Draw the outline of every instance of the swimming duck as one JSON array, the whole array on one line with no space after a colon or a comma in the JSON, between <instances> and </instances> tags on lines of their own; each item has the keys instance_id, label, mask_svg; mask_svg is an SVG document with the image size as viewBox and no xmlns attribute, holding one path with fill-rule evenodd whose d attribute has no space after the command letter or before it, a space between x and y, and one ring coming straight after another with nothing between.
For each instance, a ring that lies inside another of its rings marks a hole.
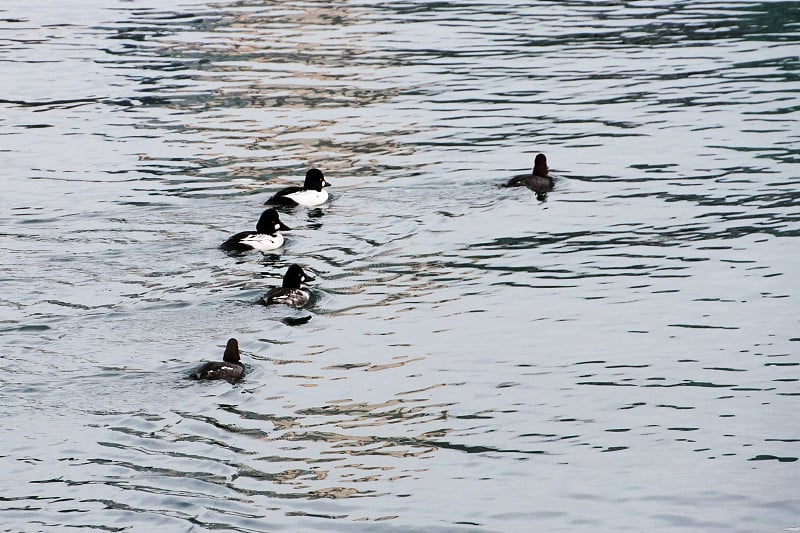
<instances>
[{"instance_id":1,"label":"swimming duck","mask_svg":"<svg viewBox=\"0 0 800 533\"><path fill-rule=\"evenodd\" d=\"M238 342L234 337L228 340L222 361L208 362L196 369L189 377L198 380L207 380L224 379L233 383L244 376L244 368L240 360L240 355L238 346Z\"/></svg>"},{"instance_id":2,"label":"swimming duck","mask_svg":"<svg viewBox=\"0 0 800 533\"><path fill-rule=\"evenodd\" d=\"M307 171L303 187L295 186L287 187L279 191L270 198L266 203L270 205L281 205L293 207L299 205L310 207L321 205L328 200L329 194L323 188L331 185L325 180L323 173L319 169L313 168Z\"/></svg>"},{"instance_id":3,"label":"swimming duck","mask_svg":"<svg viewBox=\"0 0 800 533\"><path fill-rule=\"evenodd\" d=\"M273 207L266 210L262 213L256 226L256 231L246 231L235 234L220 245L221 249L228 252L241 252L251 250L268 251L278 248L284 244L284 238L279 230L287 231L291 229L280 221L277 211Z\"/></svg>"},{"instance_id":4,"label":"swimming duck","mask_svg":"<svg viewBox=\"0 0 800 533\"><path fill-rule=\"evenodd\" d=\"M554 187L554 179L549 175L549 171L545 154L538 154L535 158L533 170L530 174L517 175L510 179L503 187L510 187L525 186L537 193L537 197L542 197Z\"/></svg>"},{"instance_id":5,"label":"swimming duck","mask_svg":"<svg viewBox=\"0 0 800 533\"><path fill-rule=\"evenodd\" d=\"M284 276L282 286L272 288L258 301L264 305L283 304L298 308L302 307L310 301L311 297L311 293L309 289L300 286L303 282L312 281L315 279L304 272L302 268L296 264L292 264L288 269Z\"/></svg>"}]
</instances>

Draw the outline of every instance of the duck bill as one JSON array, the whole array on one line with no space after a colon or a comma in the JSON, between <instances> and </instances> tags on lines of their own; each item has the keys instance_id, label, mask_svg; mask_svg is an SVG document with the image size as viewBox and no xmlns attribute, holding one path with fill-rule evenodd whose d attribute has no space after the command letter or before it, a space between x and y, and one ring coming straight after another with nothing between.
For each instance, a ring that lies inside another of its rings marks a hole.
<instances>
[{"instance_id":1,"label":"duck bill","mask_svg":"<svg viewBox=\"0 0 800 533\"><path fill-rule=\"evenodd\" d=\"M292 229L284 224L285 223L279 222L278 224L279 228L278 229L282 231L289 231Z\"/></svg>"}]
</instances>

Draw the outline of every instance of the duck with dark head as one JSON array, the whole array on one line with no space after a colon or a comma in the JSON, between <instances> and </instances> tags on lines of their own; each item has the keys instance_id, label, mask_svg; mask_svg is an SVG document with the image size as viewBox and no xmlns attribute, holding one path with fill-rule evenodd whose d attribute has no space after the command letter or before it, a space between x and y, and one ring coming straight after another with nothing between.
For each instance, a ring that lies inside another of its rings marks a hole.
<instances>
[{"instance_id":1,"label":"duck with dark head","mask_svg":"<svg viewBox=\"0 0 800 533\"><path fill-rule=\"evenodd\" d=\"M303 186L292 186L284 188L277 192L267 200L266 204L293 207L300 205L308 207L313 207L321 205L328 201L329 195L323 188L331 185L326 180L321 170L314 168L307 171Z\"/></svg>"},{"instance_id":2,"label":"duck with dark head","mask_svg":"<svg viewBox=\"0 0 800 533\"><path fill-rule=\"evenodd\" d=\"M314 280L314 277L308 274L297 264L292 264L287 270L281 287L274 287L267 292L258 302L264 305L283 304L298 308L306 306L312 299L311 291L307 288L302 286L303 283Z\"/></svg>"},{"instance_id":3,"label":"duck with dark head","mask_svg":"<svg viewBox=\"0 0 800 533\"><path fill-rule=\"evenodd\" d=\"M220 245L220 249L229 252L243 252L251 250L256 250L264 252L274 250L284 245L284 238L280 231L289 231L291 228L282 223L277 212L273 207L264 211L261 215L256 226L256 231L246 231L240 232L232 236Z\"/></svg>"},{"instance_id":4,"label":"duck with dark head","mask_svg":"<svg viewBox=\"0 0 800 533\"><path fill-rule=\"evenodd\" d=\"M546 156L540 153L535 158L533 170L530 174L523 174L512 177L508 182L503 185L505 187L515 187L524 186L535 192L541 201L546 197L546 193L552 190L554 185L554 180L549 174Z\"/></svg>"},{"instance_id":5,"label":"duck with dark head","mask_svg":"<svg viewBox=\"0 0 800 533\"><path fill-rule=\"evenodd\" d=\"M192 379L201 380L212 380L223 379L233 383L241 379L244 375L244 367L240 360L240 356L238 342L234 337L228 340L222 361L208 362L199 367L188 376Z\"/></svg>"}]
</instances>

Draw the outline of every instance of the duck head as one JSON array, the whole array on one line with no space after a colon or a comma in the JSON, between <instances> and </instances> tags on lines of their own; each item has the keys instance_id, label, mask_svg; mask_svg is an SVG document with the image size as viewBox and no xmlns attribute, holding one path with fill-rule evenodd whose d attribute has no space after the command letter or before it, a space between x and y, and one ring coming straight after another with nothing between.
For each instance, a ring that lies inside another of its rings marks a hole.
<instances>
[{"instance_id":1,"label":"duck head","mask_svg":"<svg viewBox=\"0 0 800 533\"><path fill-rule=\"evenodd\" d=\"M540 153L536 156L532 173L534 176L547 177L549 172L546 156Z\"/></svg>"},{"instance_id":2,"label":"duck head","mask_svg":"<svg viewBox=\"0 0 800 533\"><path fill-rule=\"evenodd\" d=\"M329 185L331 184L326 181L322 172L319 169L313 168L307 171L304 184L304 188L308 190L312 190L321 191L323 187L331 186Z\"/></svg>"},{"instance_id":3,"label":"duck head","mask_svg":"<svg viewBox=\"0 0 800 533\"><path fill-rule=\"evenodd\" d=\"M281 230L286 231L291 229L280 221L278 213L274 208L271 208L266 210L262 213L256 226L257 233L274 235L276 232Z\"/></svg>"},{"instance_id":4,"label":"duck head","mask_svg":"<svg viewBox=\"0 0 800 533\"><path fill-rule=\"evenodd\" d=\"M303 282L312 281L315 279L311 276L306 274L300 266L296 264L292 264L288 269L284 277L282 286L285 288L299 288Z\"/></svg>"},{"instance_id":5,"label":"duck head","mask_svg":"<svg viewBox=\"0 0 800 533\"><path fill-rule=\"evenodd\" d=\"M233 363L238 363L240 360L240 356L239 352L238 341L234 338L232 338L227 341L227 343L223 358L223 361Z\"/></svg>"}]
</instances>

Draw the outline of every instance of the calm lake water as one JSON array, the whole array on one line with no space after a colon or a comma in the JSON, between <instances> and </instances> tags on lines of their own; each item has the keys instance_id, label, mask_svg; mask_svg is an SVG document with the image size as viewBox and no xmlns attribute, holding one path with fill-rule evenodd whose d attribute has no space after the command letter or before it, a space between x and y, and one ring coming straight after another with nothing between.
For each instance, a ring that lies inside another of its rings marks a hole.
<instances>
[{"instance_id":1,"label":"calm lake water","mask_svg":"<svg viewBox=\"0 0 800 533\"><path fill-rule=\"evenodd\" d=\"M800 253L800 5L796 2L364 2L8 0L0 4L0 280L0 522L2 531L470 531L785 531L800 527ZM226 255L216 247L233 232L253 229L266 199L281 186L299 182L310 166L320 167L331 184L332 201L320 208L283 210L287 243L277 254ZM295 262L316 275L314 306L302 311L253 304ZM248 374L240 384L192 382L183 378L202 360L219 360L229 337L238 337ZM509 176L529 170L538 152L546 153L557 183L544 202L527 190L498 188Z\"/></svg>"}]
</instances>

